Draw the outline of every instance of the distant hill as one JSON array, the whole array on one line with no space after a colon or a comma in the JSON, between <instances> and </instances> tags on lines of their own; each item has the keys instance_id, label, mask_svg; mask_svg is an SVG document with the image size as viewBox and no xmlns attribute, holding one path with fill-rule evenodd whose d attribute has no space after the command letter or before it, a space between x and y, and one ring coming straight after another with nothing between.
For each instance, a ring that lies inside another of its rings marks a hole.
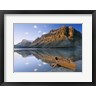
<instances>
[{"instance_id":1,"label":"distant hill","mask_svg":"<svg viewBox=\"0 0 96 96\"><path fill-rule=\"evenodd\" d=\"M38 38L32 42L31 42L27 40L22 40L22 41L13 47L17 48L21 47L20 48L22 47L23 49L24 47L29 48L29 47L32 48L34 47L39 48L46 48L61 47L72 47L81 46L82 44L82 34L74 28L72 26L66 27L68 26L63 26L57 29L53 30L52 30L48 33L44 35L43 35L39 38Z\"/></svg>"},{"instance_id":2,"label":"distant hill","mask_svg":"<svg viewBox=\"0 0 96 96\"><path fill-rule=\"evenodd\" d=\"M26 48L31 45L32 42L29 41L25 39L24 38L21 42L13 46L16 48Z\"/></svg>"}]
</instances>

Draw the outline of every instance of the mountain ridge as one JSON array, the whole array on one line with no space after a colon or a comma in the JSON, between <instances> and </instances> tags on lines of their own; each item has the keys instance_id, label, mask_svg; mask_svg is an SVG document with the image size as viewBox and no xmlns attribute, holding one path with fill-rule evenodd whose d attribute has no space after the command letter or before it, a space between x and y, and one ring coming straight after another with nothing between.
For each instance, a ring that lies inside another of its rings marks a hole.
<instances>
[{"instance_id":1,"label":"mountain ridge","mask_svg":"<svg viewBox=\"0 0 96 96\"><path fill-rule=\"evenodd\" d=\"M60 47L72 47L81 46L82 42L82 34L74 28L72 26L66 27L68 26L63 26L57 29L51 30L50 31L50 32L41 36L42 37L39 37L32 42L31 42L27 40L22 40L22 41L13 47L17 48L21 47L24 48L22 47L26 47L30 48L28 47L33 48L33 47L40 48L45 48Z\"/></svg>"}]
</instances>

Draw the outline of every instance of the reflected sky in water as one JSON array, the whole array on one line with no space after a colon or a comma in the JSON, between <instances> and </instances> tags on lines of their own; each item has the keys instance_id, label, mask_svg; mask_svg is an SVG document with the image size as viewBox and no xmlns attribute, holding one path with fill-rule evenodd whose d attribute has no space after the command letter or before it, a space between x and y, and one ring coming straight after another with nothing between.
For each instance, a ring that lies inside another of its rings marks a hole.
<instances>
[{"instance_id":1,"label":"reflected sky in water","mask_svg":"<svg viewBox=\"0 0 96 96\"><path fill-rule=\"evenodd\" d=\"M19 54L15 52L14 53L14 72L36 72L37 71L42 72L40 71L45 72L46 72L51 70L51 66L48 64L44 62L43 62L35 57L36 56L32 56L32 55L27 57L23 57Z\"/></svg>"},{"instance_id":2,"label":"reflected sky in water","mask_svg":"<svg viewBox=\"0 0 96 96\"><path fill-rule=\"evenodd\" d=\"M42 49L38 48L40 49L16 49L14 52L14 72L82 72L82 52L81 48L73 49L75 48L71 49Z\"/></svg>"}]
</instances>

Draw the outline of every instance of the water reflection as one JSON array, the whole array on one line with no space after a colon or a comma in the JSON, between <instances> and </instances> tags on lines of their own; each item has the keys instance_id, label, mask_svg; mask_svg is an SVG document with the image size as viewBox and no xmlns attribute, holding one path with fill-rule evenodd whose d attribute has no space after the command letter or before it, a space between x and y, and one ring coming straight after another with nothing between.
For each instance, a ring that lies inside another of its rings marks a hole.
<instances>
[{"instance_id":1,"label":"water reflection","mask_svg":"<svg viewBox=\"0 0 96 96\"><path fill-rule=\"evenodd\" d=\"M35 48L37 49L15 49L14 52L14 71L17 72L81 72L82 70L82 52L81 48L57 48L59 49L53 48L55 49L51 48L52 49L48 48L44 49L40 48Z\"/></svg>"}]
</instances>

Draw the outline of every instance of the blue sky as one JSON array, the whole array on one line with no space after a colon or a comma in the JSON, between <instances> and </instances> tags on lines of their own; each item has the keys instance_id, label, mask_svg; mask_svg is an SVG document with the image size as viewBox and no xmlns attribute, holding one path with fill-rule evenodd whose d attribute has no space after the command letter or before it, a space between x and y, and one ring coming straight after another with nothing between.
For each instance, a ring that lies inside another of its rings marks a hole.
<instances>
[{"instance_id":1,"label":"blue sky","mask_svg":"<svg viewBox=\"0 0 96 96\"><path fill-rule=\"evenodd\" d=\"M14 44L16 44L22 41L22 39L26 39L32 41L36 39L37 37L41 37L42 35L47 33L51 30L53 29L57 29L63 26L71 26L75 28L77 30L81 32L82 32L82 24L37 24L33 23L35 24L30 23L26 24L28 23L21 23L23 24L19 23L14 23Z\"/></svg>"}]
</instances>

